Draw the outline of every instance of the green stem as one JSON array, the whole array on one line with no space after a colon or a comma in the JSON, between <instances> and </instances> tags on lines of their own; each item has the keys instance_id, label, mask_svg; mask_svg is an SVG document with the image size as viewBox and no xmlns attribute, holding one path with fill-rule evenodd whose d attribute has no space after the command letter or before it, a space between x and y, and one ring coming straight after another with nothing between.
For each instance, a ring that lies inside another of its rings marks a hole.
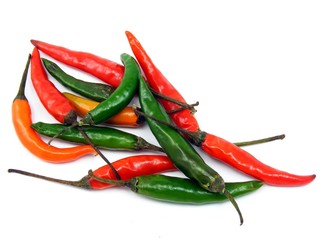
<instances>
[{"instance_id":1,"label":"green stem","mask_svg":"<svg viewBox=\"0 0 320 240\"><path fill-rule=\"evenodd\" d=\"M249 141L239 142L233 143L236 145L240 147L252 145L264 143L269 142L276 140L283 140L285 138L285 134L280 134L282 135L278 135L266 138Z\"/></svg>"},{"instance_id":2,"label":"green stem","mask_svg":"<svg viewBox=\"0 0 320 240\"><path fill-rule=\"evenodd\" d=\"M239 215L240 219L240 225L244 224L243 223L243 217L239 207L237 203L234 199L232 195L225 189L223 192L223 193L233 205L237 211Z\"/></svg>"}]
</instances>

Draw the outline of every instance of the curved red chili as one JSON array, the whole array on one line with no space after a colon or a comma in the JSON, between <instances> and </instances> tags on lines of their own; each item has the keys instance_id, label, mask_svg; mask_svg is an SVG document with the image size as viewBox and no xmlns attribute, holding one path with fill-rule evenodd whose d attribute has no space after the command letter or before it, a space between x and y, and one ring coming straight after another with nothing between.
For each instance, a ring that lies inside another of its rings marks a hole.
<instances>
[{"instance_id":1,"label":"curved red chili","mask_svg":"<svg viewBox=\"0 0 320 240\"><path fill-rule=\"evenodd\" d=\"M270 185L281 186L298 186L307 184L314 180L316 176L315 174L311 175L297 175L286 172L269 166L263 163L257 159L252 155L243 149L238 147L234 144L214 135L207 133L201 145L201 149L202 149L211 156L213 156L217 159L249 175Z\"/></svg>"},{"instance_id":2,"label":"curved red chili","mask_svg":"<svg viewBox=\"0 0 320 240\"><path fill-rule=\"evenodd\" d=\"M140 43L131 32L127 31L125 33L127 37L132 50L137 60L145 75L148 82L152 89L159 93L185 103L187 103L183 97L171 83L167 79L162 73L155 65ZM189 109L185 109L174 113L170 114L170 116L178 126L184 129L191 131L195 131L199 130L199 126L196 119ZM175 110L176 109L181 107L172 102L161 99L159 100L167 111Z\"/></svg>"},{"instance_id":3,"label":"curved red chili","mask_svg":"<svg viewBox=\"0 0 320 240\"><path fill-rule=\"evenodd\" d=\"M95 55L87 52L76 51L59 46L36 40L31 40L31 43L41 51L45 53L51 57L59 61L68 65L79 69L94 76L111 85L117 87L120 83L122 79L124 71L124 66L112 61Z\"/></svg>"},{"instance_id":4,"label":"curved red chili","mask_svg":"<svg viewBox=\"0 0 320 240\"><path fill-rule=\"evenodd\" d=\"M31 79L35 90L39 98L43 105L50 114L56 119L60 122L64 124L71 124L75 122L77 118L76 110L72 104L54 85L48 78L42 63L38 49L35 47L32 53L31 62Z\"/></svg>"},{"instance_id":5,"label":"curved red chili","mask_svg":"<svg viewBox=\"0 0 320 240\"><path fill-rule=\"evenodd\" d=\"M112 163L112 164L119 174L123 180L128 180L134 177L141 176L170 171L176 170L176 168L168 157L163 155L137 155L135 156L131 156L123 158ZM106 179L112 179L116 180L115 176L108 165L105 165L93 171L95 175ZM103 183L90 178L89 180L90 188L93 189L103 189L108 188L114 186L114 185Z\"/></svg>"},{"instance_id":6,"label":"curved red chili","mask_svg":"<svg viewBox=\"0 0 320 240\"><path fill-rule=\"evenodd\" d=\"M120 174L122 180L128 180L140 176L144 176L159 173L176 170L175 166L172 163L168 157L163 155L138 155L134 156L131 156L120 159L112 163L113 168ZM17 173L50 181L62 183L68 185L89 189L99 190L109 188L115 186L115 185L108 183L104 183L100 181L93 179L87 175L77 181L71 181L52 178L41 175L13 169L9 169L8 171ZM93 172L95 176L105 179L117 180L117 178L112 170L109 165L104 165Z\"/></svg>"},{"instance_id":7,"label":"curved red chili","mask_svg":"<svg viewBox=\"0 0 320 240\"><path fill-rule=\"evenodd\" d=\"M189 110L176 112L174 115L170 115L175 124L180 128L185 130L188 134L190 140L215 159L216 159L228 164L233 167L270 185L285 186L297 186L306 184L311 182L316 176L312 175L303 176L291 174L271 167L263 163L247 152L234 144L214 135L203 132L199 130L199 126L194 116L188 113ZM126 30L126 35L133 52L143 71L151 87L165 95L186 102L176 88L168 81L154 64L140 43L133 34ZM163 102L163 105L166 110L171 110L175 107L173 103L167 102Z\"/></svg>"}]
</instances>

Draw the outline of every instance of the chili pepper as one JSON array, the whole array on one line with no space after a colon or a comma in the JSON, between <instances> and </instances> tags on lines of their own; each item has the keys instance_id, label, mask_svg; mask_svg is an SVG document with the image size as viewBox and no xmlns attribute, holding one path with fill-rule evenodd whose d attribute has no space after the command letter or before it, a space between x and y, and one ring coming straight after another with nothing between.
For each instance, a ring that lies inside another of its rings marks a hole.
<instances>
[{"instance_id":1,"label":"chili pepper","mask_svg":"<svg viewBox=\"0 0 320 240\"><path fill-rule=\"evenodd\" d=\"M104 100L110 96L115 89L115 88L109 85L100 83L90 82L85 81L74 77L70 75L65 72L55 63L47 59L43 58L42 57L42 61L45 67L50 74L52 76L62 85L79 94L90 99L100 102Z\"/></svg>"},{"instance_id":2,"label":"chili pepper","mask_svg":"<svg viewBox=\"0 0 320 240\"><path fill-rule=\"evenodd\" d=\"M155 151L159 151L163 152L161 148L150 143L141 137L118 129L108 127L96 126L82 126L83 129L89 138L92 143L97 147L106 149L121 150L140 151L144 150ZM77 128L73 128L66 130L67 126L61 124L49 123L38 122L31 125L34 130L40 134L50 137L56 136L60 131L62 133L57 137L70 142L81 143L86 143L86 140Z\"/></svg>"},{"instance_id":3,"label":"chili pepper","mask_svg":"<svg viewBox=\"0 0 320 240\"><path fill-rule=\"evenodd\" d=\"M42 103L49 113L62 123L67 124L71 124L77 127L77 115L75 109L69 100L52 84L47 77L45 70L42 65L40 54L37 48L35 47L32 54L31 63L31 77L33 85ZM79 130L84 137L94 150L100 155L102 159L110 165L109 160L103 155L99 149L95 147L87 136L85 132L79 126ZM50 146L51 141L49 141ZM115 172L116 176L118 174Z\"/></svg>"},{"instance_id":4,"label":"chili pepper","mask_svg":"<svg viewBox=\"0 0 320 240\"><path fill-rule=\"evenodd\" d=\"M54 85L48 78L44 68L43 68L38 49L35 47L32 53L31 64L31 79L36 92L39 98L43 105L50 114L60 122L66 124L71 124L75 122L77 117L75 109L71 103L62 94Z\"/></svg>"},{"instance_id":5,"label":"chili pepper","mask_svg":"<svg viewBox=\"0 0 320 240\"><path fill-rule=\"evenodd\" d=\"M31 43L41 51L45 53L49 56L61 62L73 67L77 68L98 78L114 87L119 86L123 77L124 71L124 66L112 61L95 55L87 52L76 51L63 47L36 40L31 40Z\"/></svg>"},{"instance_id":6,"label":"chili pepper","mask_svg":"<svg viewBox=\"0 0 320 240\"><path fill-rule=\"evenodd\" d=\"M297 186L307 184L314 180L316 175L312 175L302 176L293 174L273 168L263 163L245 150L226 140L217 136L198 130L200 129L195 117L189 114L185 114L186 110L170 115L173 121L191 142L198 146L213 158L221 161L244 173L271 185L282 186ZM154 64L140 43L133 34L126 30L126 35L133 52L144 73L146 76L148 81L151 86L165 95L184 101L181 95L177 90L163 75ZM175 107L169 102L161 102L166 110L170 110Z\"/></svg>"},{"instance_id":7,"label":"chili pepper","mask_svg":"<svg viewBox=\"0 0 320 240\"><path fill-rule=\"evenodd\" d=\"M111 180L98 177L94 175L92 171L87 174L97 181L128 187L134 192L150 198L162 201L184 204L205 204L229 200L226 196L218 193L207 191L190 179L176 177L156 174L152 175L139 176L128 180ZM258 189L263 185L261 181L249 181L245 182L225 183L226 191L230 192L235 198Z\"/></svg>"},{"instance_id":8,"label":"chili pepper","mask_svg":"<svg viewBox=\"0 0 320 240\"><path fill-rule=\"evenodd\" d=\"M159 93L177 100L181 102L186 102L183 97L154 64L140 43L131 32L127 31L125 33L128 39L131 49L146 77L148 83L155 91ZM190 109L184 109L184 110L170 114L170 116L175 123L180 127L191 131L195 131L199 130L199 126L197 121ZM160 102L168 112L179 108L175 103L161 99Z\"/></svg>"},{"instance_id":9,"label":"chili pepper","mask_svg":"<svg viewBox=\"0 0 320 240\"><path fill-rule=\"evenodd\" d=\"M45 53L49 56L63 63L81 70L92 75L105 82L113 87L118 87L122 80L124 72L124 66L107 59L100 57L90 53L71 50L67 48L47 43L42 41L36 40L31 40L31 43L41 51ZM190 105L185 102L179 101L173 98L168 97L158 92L155 92L158 97L165 98L166 100L174 102L178 105L190 110L192 112L194 112L194 107L198 103ZM170 112L174 112L178 109L168 111Z\"/></svg>"},{"instance_id":10,"label":"chili pepper","mask_svg":"<svg viewBox=\"0 0 320 240\"><path fill-rule=\"evenodd\" d=\"M132 106L127 106L121 111L106 121L106 124L115 125L123 127L137 127L141 126L142 123L144 123L144 118L136 114ZM90 111L96 107L96 106L100 103L95 101L78 96L71 93L63 92L63 94L74 106L78 115L82 117L84 116Z\"/></svg>"},{"instance_id":11,"label":"chili pepper","mask_svg":"<svg viewBox=\"0 0 320 240\"><path fill-rule=\"evenodd\" d=\"M105 100L99 103L99 105L87 113L80 122L80 124L89 124L93 125L102 123L109 119L124 109L130 102L133 98L137 90L138 82L139 68L134 58L128 54L124 53L121 56L121 60L125 67L125 71L121 83L113 93Z\"/></svg>"},{"instance_id":12,"label":"chili pepper","mask_svg":"<svg viewBox=\"0 0 320 240\"><path fill-rule=\"evenodd\" d=\"M22 78L20 85L19 90L13 102L12 107L12 119L14 127L18 137L21 142L30 152L38 157L43 160L54 163L61 163L70 162L89 154L96 154L95 150L90 146L86 145L66 148L59 148L52 146L50 146L42 140L39 136L30 126L32 124L31 109L28 101L25 95L25 87L27 78L28 70L30 63L31 55L29 55L28 59Z\"/></svg>"},{"instance_id":13,"label":"chili pepper","mask_svg":"<svg viewBox=\"0 0 320 240\"><path fill-rule=\"evenodd\" d=\"M226 190L223 178L203 160L199 154L185 138L176 130L149 118L146 119L146 120L152 132L162 148L177 168L188 177L196 182L204 189L210 192L214 192L225 195L235 207L238 212L240 219L240 225L243 221L242 215L238 206L231 194ZM139 101L143 112L149 116L154 117L163 121L171 123L172 121L162 106L154 97L141 75L140 74L139 87Z\"/></svg>"},{"instance_id":14,"label":"chili pepper","mask_svg":"<svg viewBox=\"0 0 320 240\"><path fill-rule=\"evenodd\" d=\"M104 184L104 186L108 186L113 185L129 187L132 191L149 198L162 201L175 203L196 205L214 203L226 201L227 197L218 193L209 192L205 190L191 180L189 179L163 175L158 174L144 175L129 178L128 180L116 180L103 178L96 175L96 173L90 170L88 174L79 181L71 181L58 179L45 176L24 171L16 169L9 169L8 173L16 173L49 181L78 187L86 189L93 189L89 180L89 178L98 183ZM234 197L239 197L257 190L264 184L260 181L254 180L255 181L237 182L232 182L224 184L226 188Z\"/></svg>"},{"instance_id":15,"label":"chili pepper","mask_svg":"<svg viewBox=\"0 0 320 240\"><path fill-rule=\"evenodd\" d=\"M127 180L139 176L172 171L176 170L175 166L172 163L168 157L163 155L144 155L136 155L122 158L113 162L112 161L112 165L120 175L123 180ZM108 188L115 186L114 185L95 180L91 178L87 175L77 181L63 181L63 183L70 185L96 190L100 190ZM116 180L116 177L109 165L104 165L94 170L94 174L99 177ZM46 179L47 177L40 175L41 177L37 174L23 174L26 175ZM25 170L20 172L25 173ZM10 170L9 170L9 172L15 172Z\"/></svg>"}]
</instances>

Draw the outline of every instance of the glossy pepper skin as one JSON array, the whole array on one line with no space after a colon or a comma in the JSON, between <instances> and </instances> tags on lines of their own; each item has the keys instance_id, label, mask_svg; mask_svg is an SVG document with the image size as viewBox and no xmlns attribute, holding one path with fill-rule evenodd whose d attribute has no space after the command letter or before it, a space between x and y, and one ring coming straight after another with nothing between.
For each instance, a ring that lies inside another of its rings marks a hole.
<instances>
[{"instance_id":1,"label":"glossy pepper skin","mask_svg":"<svg viewBox=\"0 0 320 240\"><path fill-rule=\"evenodd\" d=\"M209 192L205 190L191 180L189 179L175 177L156 174L152 175L141 176L134 178L130 181L129 186L131 190L139 194L156 200L175 203L184 204L206 204L219 202L223 202L228 200L226 196L218 193ZM232 196L237 197L244 195L257 190L263 185L261 181L249 181L245 182L241 182L225 183L225 187Z\"/></svg>"},{"instance_id":2,"label":"glossy pepper skin","mask_svg":"<svg viewBox=\"0 0 320 240\"><path fill-rule=\"evenodd\" d=\"M156 66L151 59L135 36L131 32L127 31L125 33L129 42L131 49L137 60L146 77L148 84L157 92L177 100L182 102L186 102L184 98L168 80ZM195 131L199 130L199 126L196 119L189 109L185 109L176 113L170 114L170 116L177 125L182 128L191 131ZM169 111L179 108L175 103L161 99L159 100L166 110Z\"/></svg>"},{"instance_id":3,"label":"glossy pepper skin","mask_svg":"<svg viewBox=\"0 0 320 240\"><path fill-rule=\"evenodd\" d=\"M37 48L35 47L32 53L31 64L31 77L32 83L37 94L39 98L43 105L46 109L55 119L64 124L71 124L76 121L77 117L75 109L68 99L66 99L63 95L48 78L48 77L44 68L41 61L40 54Z\"/></svg>"},{"instance_id":4,"label":"glossy pepper skin","mask_svg":"<svg viewBox=\"0 0 320 240\"><path fill-rule=\"evenodd\" d=\"M93 100L100 102L108 98L113 92L115 88L109 85L101 83L89 82L79 79L73 77L65 72L55 63L47 59L43 58L42 57L42 61L46 69L49 73L52 76L61 84L67 88L80 95Z\"/></svg>"},{"instance_id":5,"label":"glossy pepper skin","mask_svg":"<svg viewBox=\"0 0 320 240\"><path fill-rule=\"evenodd\" d=\"M228 200L223 194L208 192L189 179L156 174L148 174L153 172L144 167L151 165L149 164L156 166L157 172L159 172L166 168L166 164L162 165L154 164L148 161L147 165L143 165L137 164L139 170L136 173L136 167L133 167L133 172L131 172L132 168L130 167L128 178L124 177L122 178L128 180L116 180L108 174L106 174L106 169L102 168L98 169L93 172L89 171L88 175L77 181L62 180L28 172L16 169L9 169L8 173L16 173L45 180L86 189L105 189L114 186L125 186L130 188L134 192L143 196L156 200L174 203L198 205L221 202ZM247 181L245 182L234 182L226 183L226 189L236 197L239 197L257 190L264 184L259 181ZM121 166L119 172L126 171L129 169L125 166ZM138 172L147 172L147 175L138 175ZM170 160L168 159L164 161L170 164ZM123 161L129 159L122 159L119 163ZM130 174L134 177L129 177ZM117 169L117 166L113 166Z\"/></svg>"},{"instance_id":6,"label":"glossy pepper skin","mask_svg":"<svg viewBox=\"0 0 320 240\"><path fill-rule=\"evenodd\" d=\"M163 149L177 168L183 172L186 176L195 181L207 191L223 193L225 189L224 185L224 181L220 175L217 172L207 165L198 153L184 137L176 130L149 118L146 119L146 120L152 132ZM160 104L154 97L141 75L139 83L139 101L143 112L148 115L160 120L171 123L171 119Z\"/></svg>"},{"instance_id":7,"label":"glossy pepper skin","mask_svg":"<svg viewBox=\"0 0 320 240\"><path fill-rule=\"evenodd\" d=\"M205 190L193 181L189 179L156 174L152 175L147 175L135 177L129 180L109 180L95 176L93 172L89 171L88 175L98 181L105 183L112 183L116 185L129 187L132 191L139 194L156 200L182 204L205 204L224 201L228 200L226 196L218 193L210 192ZM260 188L264 184L259 181L249 181L245 182L225 183L227 191L231 193L236 197L252 192Z\"/></svg>"},{"instance_id":8,"label":"glossy pepper skin","mask_svg":"<svg viewBox=\"0 0 320 240\"><path fill-rule=\"evenodd\" d=\"M172 163L168 157L163 155L136 155L132 156L126 157L113 162L112 165L116 170L119 174L123 180L129 180L135 177L159 173L172 171L176 170L175 166ZM78 187L86 189L99 190L106 189L115 186L115 185L98 181L86 175L78 181L73 181L57 179L16 169L9 169L8 172L13 172L21 174L28 176L42 179L50 181ZM117 179L113 171L109 165L105 165L93 171L93 174L97 177L110 180L117 180Z\"/></svg>"},{"instance_id":9,"label":"glossy pepper skin","mask_svg":"<svg viewBox=\"0 0 320 240\"><path fill-rule=\"evenodd\" d=\"M270 185L279 186L300 186L305 185L311 182L315 179L316 175L315 174L309 175L298 175L286 172L269 166L256 159L255 157L243 149L219 137L215 136L211 134L205 134L205 138L200 144L201 148L207 153L211 156L213 156L217 159L249 175Z\"/></svg>"},{"instance_id":10,"label":"glossy pepper skin","mask_svg":"<svg viewBox=\"0 0 320 240\"><path fill-rule=\"evenodd\" d=\"M30 106L24 92L31 55L29 55L28 61L25 68L17 96L15 98L12 105L12 119L15 130L18 137L20 141L26 149L39 158L45 161L53 163L64 163L73 161L87 155L96 155L95 150L90 146L86 145L78 146L67 148L59 148L49 145L40 138L36 131L31 128L32 120L32 115Z\"/></svg>"},{"instance_id":11,"label":"glossy pepper skin","mask_svg":"<svg viewBox=\"0 0 320 240\"><path fill-rule=\"evenodd\" d=\"M119 86L124 73L124 66L115 62L98 56L90 53L80 51L76 51L63 47L51 44L41 41L32 39L31 43L41 51L45 53L51 57L63 63L73 67L77 68L98 78L115 87Z\"/></svg>"},{"instance_id":12,"label":"glossy pepper skin","mask_svg":"<svg viewBox=\"0 0 320 240\"><path fill-rule=\"evenodd\" d=\"M127 106L121 111L117 114L107 120L106 121L105 123L110 125L114 125L122 127L133 127L133 128L141 126L145 121L144 118L136 114L132 106ZM93 109L98 106L99 102L78 96L71 93L65 92L63 92L63 95L72 103L76 110L76 112L79 116L84 117L87 113Z\"/></svg>"},{"instance_id":13,"label":"glossy pepper skin","mask_svg":"<svg viewBox=\"0 0 320 240\"><path fill-rule=\"evenodd\" d=\"M148 155L144 154L142 155L138 155L126 157L118 160L112 163L114 167L118 172L123 180L127 180L131 179L135 177L153 174L158 174L158 173L175 171L176 169L168 157L163 155ZM111 179L116 180L116 178L108 165L105 165L93 171L94 175L106 179ZM115 186L114 185L95 180L91 178L88 178L88 185L90 189L104 189Z\"/></svg>"},{"instance_id":14,"label":"glossy pepper skin","mask_svg":"<svg viewBox=\"0 0 320 240\"><path fill-rule=\"evenodd\" d=\"M98 106L93 109L86 114L81 121L81 124L88 124L93 125L102 123L114 116L124 109L131 101L136 93L138 87L139 69L138 65L134 58L128 54L124 53L121 56L121 60L125 67L124 75L120 84L114 92L105 100L99 103Z\"/></svg>"},{"instance_id":15,"label":"glossy pepper skin","mask_svg":"<svg viewBox=\"0 0 320 240\"><path fill-rule=\"evenodd\" d=\"M141 151L162 151L161 148L150 143L141 137L118 129L108 127L96 126L83 126L82 128L95 146L101 148L113 150ZM62 131L69 127L61 124L50 123L39 122L31 124L31 127L38 133L50 137L56 136L57 134L61 132L57 138L62 139L66 141L78 143L86 143L86 140L81 133L77 128L72 128L65 131Z\"/></svg>"},{"instance_id":16,"label":"glossy pepper skin","mask_svg":"<svg viewBox=\"0 0 320 240\"><path fill-rule=\"evenodd\" d=\"M305 176L297 175L273 168L263 163L245 150L222 138L199 130L200 128L194 115L178 112L173 115L175 116L170 116L176 125L185 130L195 133L188 135L188 139L193 143L201 148L202 150L215 159L227 164L240 171L246 174L262 181L267 184L278 186L298 186L308 184L316 177L314 174ZM177 89L167 80L154 64L140 43L133 34L126 30L126 35L133 52L145 75L146 75L148 83L156 90L167 96L180 99L180 101L184 101ZM173 103L166 102L162 102L165 109L170 111L174 106L169 105Z\"/></svg>"}]
</instances>

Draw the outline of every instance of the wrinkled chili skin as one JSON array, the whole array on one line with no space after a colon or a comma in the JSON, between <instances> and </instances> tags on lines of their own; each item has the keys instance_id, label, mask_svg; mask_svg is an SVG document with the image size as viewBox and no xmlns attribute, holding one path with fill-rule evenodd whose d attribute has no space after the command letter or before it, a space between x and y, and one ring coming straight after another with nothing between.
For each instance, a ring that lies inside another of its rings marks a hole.
<instances>
[{"instance_id":1,"label":"wrinkled chili skin","mask_svg":"<svg viewBox=\"0 0 320 240\"><path fill-rule=\"evenodd\" d=\"M168 157L163 155L137 155L135 156L131 156L123 158L112 163L112 164L119 174L123 180L128 180L138 176L147 175L164 172L173 171L177 169L175 167L172 163ZM114 174L108 165L104 165L93 172L96 176L107 179L111 179L116 180ZM109 188L115 186L110 184L100 182L93 179L89 177L89 185L91 189L96 189L96 190Z\"/></svg>"},{"instance_id":2,"label":"wrinkled chili skin","mask_svg":"<svg viewBox=\"0 0 320 240\"><path fill-rule=\"evenodd\" d=\"M208 166L198 153L192 146L179 132L174 129L148 117L146 120L153 134L164 151L169 157L176 167L184 173L188 177L199 183L200 186L209 191L222 193L224 190L224 181L220 175L215 170ZM147 115L163 121L171 123L172 121L164 109L156 99L151 92L142 76L140 74L139 87L139 100L142 111Z\"/></svg>"},{"instance_id":3,"label":"wrinkled chili skin","mask_svg":"<svg viewBox=\"0 0 320 240\"><path fill-rule=\"evenodd\" d=\"M35 47L32 53L31 62L31 77L32 83L37 94L41 102L46 109L55 119L64 124L71 124L75 122L77 117L75 109L68 99L66 99L63 95L54 85L48 78L45 70L42 63L38 49Z\"/></svg>"},{"instance_id":4,"label":"wrinkled chili skin","mask_svg":"<svg viewBox=\"0 0 320 240\"><path fill-rule=\"evenodd\" d=\"M206 134L201 146L202 149L211 156L213 156L217 159L231 166L235 167L239 170L257 179L262 181L267 184L271 185L280 186L301 186L307 184L311 182L315 179L316 175L297 175L273 168L261 162L249 153L241 148L219 137L215 136L211 134Z\"/></svg>"},{"instance_id":5,"label":"wrinkled chili skin","mask_svg":"<svg viewBox=\"0 0 320 240\"><path fill-rule=\"evenodd\" d=\"M51 44L41 41L32 39L31 43L41 51L45 53L49 56L67 65L77 68L98 78L114 87L119 86L123 76L124 72L124 66L115 62L98 56L90 53L79 51L75 51L64 47Z\"/></svg>"},{"instance_id":6,"label":"wrinkled chili skin","mask_svg":"<svg viewBox=\"0 0 320 240\"><path fill-rule=\"evenodd\" d=\"M82 128L95 146L101 148L113 150L140 151L144 150L157 151L161 151L161 148L151 144L141 137L131 133L127 132L114 128L98 126L83 126ZM34 130L40 134L50 137L56 136L57 134L61 132L57 138L62 139L66 141L78 143L87 143L86 139L83 136L80 131L76 128L71 128L66 131L62 131L69 127L61 124L51 123L37 122L30 125Z\"/></svg>"},{"instance_id":7,"label":"wrinkled chili skin","mask_svg":"<svg viewBox=\"0 0 320 240\"><path fill-rule=\"evenodd\" d=\"M15 130L18 137L20 141L27 150L39 158L45 161L53 163L64 163L74 161L84 156L89 155L96 155L95 150L91 146L87 145L65 148L59 148L49 145L40 138L36 131L31 128L32 120L32 114L30 106L28 101L25 95L25 86L27 78L28 67L29 67L31 55L29 55L28 61L22 78L18 93L14 100L12 104L12 119Z\"/></svg>"},{"instance_id":8,"label":"wrinkled chili skin","mask_svg":"<svg viewBox=\"0 0 320 240\"><path fill-rule=\"evenodd\" d=\"M177 100L186 103L185 99L183 97L171 83L167 79L162 73L156 66L145 50L135 36L131 32L125 31L126 35L133 53L137 60L145 75L149 85L157 92ZM173 120L177 126L190 131L198 131L199 127L198 122L189 109L185 109L179 112L170 114L170 116ZM170 111L179 108L175 103L161 99L159 100L167 111Z\"/></svg>"},{"instance_id":9,"label":"wrinkled chili skin","mask_svg":"<svg viewBox=\"0 0 320 240\"><path fill-rule=\"evenodd\" d=\"M108 98L113 92L115 88L109 85L102 83L88 82L74 77L70 75L65 72L55 63L47 59L43 58L42 57L42 61L46 69L49 73L52 76L61 84L74 92L79 94L87 98L100 102Z\"/></svg>"}]
</instances>

